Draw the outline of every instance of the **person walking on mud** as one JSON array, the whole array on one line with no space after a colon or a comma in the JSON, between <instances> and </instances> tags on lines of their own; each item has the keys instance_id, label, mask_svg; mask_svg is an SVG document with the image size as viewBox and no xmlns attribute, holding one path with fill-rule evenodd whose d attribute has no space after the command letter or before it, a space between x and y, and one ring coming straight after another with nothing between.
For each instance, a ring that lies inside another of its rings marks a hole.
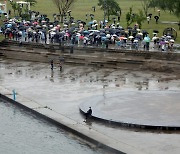
<instances>
[{"instance_id":1,"label":"person walking on mud","mask_svg":"<svg viewBox=\"0 0 180 154\"><path fill-rule=\"evenodd\" d=\"M52 71L54 67L54 63L52 59L51 61L51 69Z\"/></svg>"},{"instance_id":2,"label":"person walking on mud","mask_svg":"<svg viewBox=\"0 0 180 154\"><path fill-rule=\"evenodd\" d=\"M59 64L59 68L61 72L62 70L62 62L60 60Z\"/></svg>"}]
</instances>

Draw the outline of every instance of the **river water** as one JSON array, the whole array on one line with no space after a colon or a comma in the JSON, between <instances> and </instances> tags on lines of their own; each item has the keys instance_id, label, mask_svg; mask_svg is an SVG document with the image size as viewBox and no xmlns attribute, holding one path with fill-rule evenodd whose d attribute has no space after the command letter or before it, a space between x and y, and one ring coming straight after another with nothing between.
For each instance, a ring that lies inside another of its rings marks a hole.
<instances>
[{"instance_id":1,"label":"river water","mask_svg":"<svg viewBox=\"0 0 180 154\"><path fill-rule=\"evenodd\" d=\"M40 119L31 113L17 107L9 103L5 103L0 100L0 114L1 112L0 121L0 154L99 154L103 151L94 148L88 144L71 134L66 132L50 123L42 119Z\"/></svg>"}]
</instances>

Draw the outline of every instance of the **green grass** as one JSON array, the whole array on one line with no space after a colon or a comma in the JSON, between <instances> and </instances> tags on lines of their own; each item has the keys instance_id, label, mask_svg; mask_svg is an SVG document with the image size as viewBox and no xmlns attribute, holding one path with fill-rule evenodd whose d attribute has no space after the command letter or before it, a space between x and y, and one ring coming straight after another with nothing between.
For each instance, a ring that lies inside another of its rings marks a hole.
<instances>
[{"instance_id":1,"label":"green grass","mask_svg":"<svg viewBox=\"0 0 180 154\"><path fill-rule=\"evenodd\" d=\"M4 40L4 35L0 34L0 42Z\"/></svg>"},{"instance_id":2,"label":"green grass","mask_svg":"<svg viewBox=\"0 0 180 154\"><path fill-rule=\"evenodd\" d=\"M86 17L85 18L85 14L89 14L92 13L95 15L95 19L98 21L102 20L103 18L103 10L100 10L100 7L97 6L98 0L76 0L71 9L72 11L72 16L76 18L74 19L80 19L85 21ZM168 27L172 27L176 29L178 34L177 36L178 36L176 40L177 43L180 43L180 32L178 29L178 25L172 24L164 24L160 23L162 21L178 21L177 17L171 14L167 11L166 12L162 11L161 10L161 14L159 22L159 24L156 24L154 18L151 19L149 26L146 21L142 24L142 29L146 29L150 34L151 37L152 35L152 31L155 29L159 30L160 33L158 34L161 36L163 32L164 29ZM126 27L126 21L125 17L127 12L129 11L129 7L133 6L133 10L134 12L138 12L139 9L142 9L141 1L139 0L117 0L122 10L122 15L120 25L124 27ZM52 15L55 13L58 13L58 11L52 0L37 0L38 4L37 2L36 6L31 8L33 10L35 10L40 12L43 14L47 14L50 19L52 19ZM154 16L158 14L157 12L158 8L154 9L149 9L149 13L152 13L153 15ZM92 6L96 6L96 12L94 13L92 9ZM132 26L136 23L134 23L130 26ZM87 20L90 21L90 18Z\"/></svg>"}]
</instances>

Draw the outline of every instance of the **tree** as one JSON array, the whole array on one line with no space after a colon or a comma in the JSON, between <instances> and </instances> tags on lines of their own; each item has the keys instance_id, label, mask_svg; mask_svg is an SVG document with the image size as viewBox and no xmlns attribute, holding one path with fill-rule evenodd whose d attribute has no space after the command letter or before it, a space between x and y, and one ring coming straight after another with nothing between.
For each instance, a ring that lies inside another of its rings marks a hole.
<instances>
[{"instance_id":1,"label":"tree","mask_svg":"<svg viewBox=\"0 0 180 154\"><path fill-rule=\"evenodd\" d=\"M129 10L129 12L127 12L126 17L127 27L129 27L134 21L134 14L132 12L132 7L130 7Z\"/></svg>"},{"instance_id":2,"label":"tree","mask_svg":"<svg viewBox=\"0 0 180 154\"><path fill-rule=\"evenodd\" d=\"M137 25L138 23L140 30L142 26L142 22L147 19L146 18L144 15L142 10L139 10L139 14L135 14L135 19L134 19L137 23Z\"/></svg>"},{"instance_id":3,"label":"tree","mask_svg":"<svg viewBox=\"0 0 180 154\"><path fill-rule=\"evenodd\" d=\"M139 10L139 13L133 13L133 10L131 6L129 9L129 13L128 11L126 15L127 27L128 27L134 22L136 22L139 26L140 30L142 26L142 22L147 19L146 18L144 15L142 10Z\"/></svg>"},{"instance_id":4,"label":"tree","mask_svg":"<svg viewBox=\"0 0 180 154\"><path fill-rule=\"evenodd\" d=\"M141 2L143 9L144 13L146 16L147 17L148 16L148 12L150 4L150 1L148 0L142 0Z\"/></svg>"},{"instance_id":5,"label":"tree","mask_svg":"<svg viewBox=\"0 0 180 154\"><path fill-rule=\"evenodd\" d=\"M17 9L18 11L18 4L16 2L10 1L10 4L13 10L14 14L15 16L16 14Z\"/></svg>"},{"instance_id":6,"label":"tree","mask_svg":"<svg viewBox=\"0 0 180 154\"><path fill-rule=\"evenodd\" d=\"M17 3L16 1L10 0L10 4L13 10L15 16L16 15L17 15L21 17L24 16L26 16L26 18L30 18L29 15L28 5L26 5L26 8L25 6L23 10L23 6ZM35 0L27 0L24 2L29 2L31 6L32 6L36 5L34 4L38 2Z\"/></svg>"},{"instance_id":7,"label":"tree","mask_svg":"<svg viewBox=\"0 0 180 154\"><path fill-rule=\"evenodd\" d=\"M118 3L114 0L99 0L98 5L99 6L100 6L103 11L104 9L104 19L107 15L109 21L110 18L110 15L120 16L121 9Z\"/></svg>"},{"instance_id":8,"label":"tree","mask_svg":"<svg viewBox=\"0 0 180 154\"><path fill-rule=\"evenodd\" d=\"M76 0L52 0L58 9L60 18L60 21L63 22L64 17L66 14L68 10L69 10L72 5Z\"/></svg>"}]
</instances>

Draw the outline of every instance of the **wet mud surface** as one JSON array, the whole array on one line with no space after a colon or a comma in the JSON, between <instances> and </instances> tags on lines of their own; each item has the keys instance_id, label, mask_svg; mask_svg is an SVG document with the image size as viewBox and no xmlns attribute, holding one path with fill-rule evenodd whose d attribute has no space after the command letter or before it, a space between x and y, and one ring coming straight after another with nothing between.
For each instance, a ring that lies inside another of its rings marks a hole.
<instances>
[{"instance_id":1,"label":"wet mud surface","mask_svg":"<svg viewBox=\"0 0 180 154\"><path fill-rule=\"evenodd\" d=\"M153 98L157 102L153 101L151 107L155 104L159 102L161 107L163 105L162 100L168 100L164 97L166 93L172 95L172 98L169 97L171 101L177 103L180 91L180 79L179 74L173 73L169 73L145 71L142 72L138 71L122 69L123 70L98 68L93 67L65 65L62 72L59 71L58 64L52 72L49 64L39 63L8 60L2 59L0 62L0 84L10 90L15 89L18 95L22 96L39 103L45 105L63 115L77 121L77 123L84 123L84 118L79 111L79 105L83 103L87 103L99 100L100 102L107 101L107 106L99 107L103 112L109 109L117 109L116 106L111 104L111 97L116 96L112 99L122 100L128 97L129 101L128 106L132 103L135 103L141 94L148 94L148 99ZM158 134L150 132L127 130L126 129L108 125L92 121L86 124L90 129L94 129L104 134L119 141L123 141L140 149L146 153L148 151L155 153L167 153L169 152L178 153L180 149L179 145L180 137L177 133L172 134L162 133ZM158 96L157 101L153 96ZM148 144L143 144L145 139ZM134 107L138 107L134 104ZM135 113L135 109L132 109Z\"/></svg>"}]
</instances>

